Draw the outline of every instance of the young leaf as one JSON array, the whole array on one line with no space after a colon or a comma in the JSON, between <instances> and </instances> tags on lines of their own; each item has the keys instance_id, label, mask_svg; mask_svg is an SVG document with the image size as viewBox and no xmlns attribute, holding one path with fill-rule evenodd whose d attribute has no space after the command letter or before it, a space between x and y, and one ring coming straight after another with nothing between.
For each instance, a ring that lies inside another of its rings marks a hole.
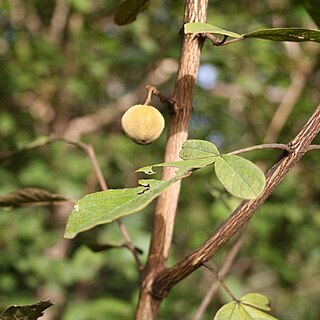
<instances>
[{"instance_id":1,"label":"young leaf","mask_svg":"<svg viewBox=\"0 0 320 320\"><path fill-rule=\"evenodd\" d=\"M233 301L229 303L220 308L216 314L213 320L277 320L277 319L270 315L254 307L245 304L240 301Z\"/></svg>"},{"instance_id":2,"label":"young leaf","mask_svg":"<svg viewBox=\"0 0 320 320\"><path fill-rule=\"evenodd\" d=\"M177 168L176 177L166 181L152 179L140 180L139 182L140 186L135 188L118 189L118 190L113 189L105 191L89 194L85 196L76 203L68 219L64 236L69 239L73 238L79 233L90 229L101 224L109 223L119 218L136 212L143 209L155 198L177 180L181 179L189 175L194 170L211 164L215 161L216 157L210 157L203 159L190 160L175 162L171 162L159 164L142 168L136 171L149 174L153 174L153 167L173 166Z\"/></svg>"},{"instance_id":3,"label":"young leaf","mask_svg":"<svg viewBox=\"0 0 320 320\"><path fill-rule=\"evenodd\" d=\"M241 38L242 36L236 33L226 30L220 28L210 24L206 23L186 23L184 26L184 32L185 34L190 33L210 33L218 35L223 35L228 36L234 38Z\"/></svg>"},{"instance_id":4,"label":"young leaf","mask_svg":"<svg viewBox=\"0 0 320 320\"><path fill-rule=\"evenodd\" d=\"M45 300L47 301L39 301L38 303L30 305L15 306L11 306L6 309L0 316L0 320L10 320L14 319L25 320L35 320L43 316L43 311L53 305L51 301L49 300Z\"/></svg>"},{"instance_id":5,"label":"young leaf","mask_svg":"<svg viewBox=\"0 0 320 320\"><path fill-rule=\"evenodd\" d=\"M273 28L271 29L263 29L248 33L241 35L245 38L255 38L271 40L276 41L285 41L300 42L309 41L320 42L320 30L307 29L299 28Z\"/></svg>"},{"instance_id":6,"label":"young leaf","mask_svg":"<svg viewBox=\"0 0 320 320\"><path fill-rule=\"evenodd\" d=\"M264 188L265 184L265 177L263 173L256 165L249 161L243 158L233 155L225 154L220 157L216 159L215 166L215 171L217 176L219 180L224 186L229 193L237 197L245 199L254 199L258 197L262 192Z\"/></svg>"},{"instance_id":7,"label":"young leaf","mask_svg":"<svg viewBox=\"0 0 320 320\"><path fill-rule=\"evenodd\" d=\"M270 301L268 297L264 295L257 293L250 293L245 295L239 300L242 302L247 305L266 311L270 311L271 310L270 305Z\"/></svg>"},{"instance_id":8,"label":"young leaf","mask_svg":"<svg viewBox=\"0 0 320 320\"><path fill-rule=\"evenodd\" d=\"M150 0L125 0L120 3L120 4L115 14L114 20L117 25L121 26L129 24L133 22L137 19L137 15L142 12L146 10L149 6Z\"/></svg>"},{"instance_id":9,"label":"young leaf","mask_svg":"<svg viewBox=\"0 0 320 320\"><path fill-rule=\"evenodd\" d=\"M187 141L183 143L182 148L179 155L181 159L187 160L198 159L210 157L216 157L220 156L219 152L216 146L212 143L207 141L201 140L187 140Z\"/></svg>"},{"instance_id":10,"label":"young leaf","mask_svg":"<svg viewBox=\"0 0 320 320\"><path fill-rule=\"evenodd\" d=\"M48 205L49 203L61 201L69 201L71 200L61 195L53 194L45 190L36 188L23 188L18 190L13 191L0 196L0 207L16 207L38 205Z\"/></svg>"}]
</instances>

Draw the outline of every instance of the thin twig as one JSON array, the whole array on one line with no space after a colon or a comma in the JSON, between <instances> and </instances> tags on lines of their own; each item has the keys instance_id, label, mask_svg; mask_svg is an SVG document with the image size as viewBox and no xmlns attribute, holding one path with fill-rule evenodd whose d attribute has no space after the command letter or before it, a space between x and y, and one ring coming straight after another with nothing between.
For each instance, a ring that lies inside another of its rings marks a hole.
<instances>
[{"instance_id":1,"label":"thin twig","mask_svg":"<svg viewBox=\"0 0 320 320\"><path fill-rule=\"evenodd\" d=\"M268 149L281 149L290 152L291 150L289 146L285 144L275 143L271 143L273 144L262 144L248 147L241 149L236 150L228 153L228 154L232 154L234 155L244 153L251 151L257 150Z\"/></svg>"},{"instance_id":2,"label":"thin twig","mask_svg":"<svg viewBox=\"0 0 320 320\"><path fill-rule=\"evenodd\" d=\"M152 91L151 87L147 88L149 86L146 86L147 92L147 97L144 103L144 105L150 105L152 99L153 89Z\"/></svg>"},{"instance_id":3,"label":"thin twig","mask_svg":"<svg viewBox=\"0 0 320 320\"><path fill-rule=\"evenodd\" d=\"M308 147L308 151L315 150L319 150L320 149L320 145L311 145Z\"/></svg>"},{"instance_id":4,"label":"thin twig","mask_svg":"<svg viewBox=\"0 0 320 320\"><path fill-rule=\"evenodd\" d=\"M140 271L142 271L144 267L144 266L140 259L138 255L139 253L137 249L134 245L128 232L127 229L123 223L121 219L118 219L116 220L122 234L125 239L127 248L131 251L135 259L137 265Z\"/></svg>"},{"instance_id":5,"label":"thin twig","mask_svg":"<svg viewBox=\"0 0 320 320\"><path fill-rule=\"evenodd\" d=\"M104 190L104 191L108 189L107 185L106 180L105 180L100 167L97 161L96 155L93 147L90 143L86 148L86 151L91 160L92 163L98 180L102 190Z\"/></svg>"},{"instance_id":6,"label":"thin twig","mask_svg":"<svg viewBox=\"0 0 320 320\"><path fill-rule=\"evenodd\" d=\"M202 33L201 36L208 39L212 42L212 44L216 46L220 46L221 44L225 42L226 41L221 40L217 37L210 33Z\"/></svg>"},{"instance_id":7,"label":"thin twig","mask_svg":"<svg viewBox=\"0 0 320 320\"><path fill-rule=\"evenodd\" d=\"M55 44L60 44L61 41L63 37L63 33L66 26L68 22L68 18L70 10L70 5L65 1L57 1L56 5L54 9L50 24L48 35L49 40L53 42Z\"/></svg>"},{"instance_id":8,"label":"thin twig","mask_svg":"<svg viewBox=\"0 0 320 320\"><path fill-rule=\"evenodd\" d=\"M159 90L158 91L155 87L148 85L147 84L146 89L148 92L148 96L146 100L145 104L148 104L146 103L147 101L151 102L148 99L150 94L151 96L152 94L156 96L160 99L161 102L166 104L174 110L176 109L176 102L172 99L161 94Z\"/></svg>"},{"instance_id":9,"label":"thin twig","mask_svg":"<svg viewBox=\"0 0 320 320\"><path fill-rule=\"evenodd\" d=\"M214 269L214 267L207 262L202 262L202 265L212 272L215 277L219 282L220 284L233 301L238 301L229 288L220 276L218 272Z\"/></svg>"},{"instance_id":10,"label":"thin twig","mask_svg":"<svg viewBox=\"0 0 320 320\"><path fill-rule=\"evenodd\" d=\"M218 272L220 276L221 277L225 277L228 273L243 243L245 231L245 229L244 229L241 234L236 240L231 248L228 252L223 262L221 267ZM219 288L219 283L218 281L214 281L208 291L201 303L192 320L200 320L202 319L206 309L211 302L214 296L218 290Z\"/></svg>"},{"instance_id":11,"label":"thin twig","mask_svg":"<svg viewBox=\"0 0 320 320\"><path fill-rule=\"evenodd\" d=\"M290 153L291 152L293 151L291 147L290 146L286 144L276 143L272 143L268 144L262 144L248 147L241 149L236 150L228 153L229 154L235 155L244 153L256 150L271 149L279 149L284 150ZM310 145L307 149L307 151L315 150L316 149L320 149L320 145Z\"/></svg>"},{"instance_id":12,"label":"thin twig","mask_svg":"<svg viewBox=\"0 0 320 320\"><path fill-rule=\"evenodd\" d=\"M242 36L241 38L237 38L226 41L219 46L225 46L236 42L244 40L244 39Z\"/></svg>"},{"instance_id":13,"label":"thin twig","mask_svg":"<svg viewBox=\"0 0 320 320\"><path fill-rule=\"evenodd\" d=\"M211 33L201 33L201 36L206 38L210 40L214 46L223 46L236 42L243 40L245 39L243 37L239 38L232 39L227 41L227 35L224 35L223 39L221 40L217 37L215 36Z\"/></svg>"},{"instance_id":14,"label":"thin twig","mask_svg":"<svg viewBox=\"0 0 320 320\"><path fill-rule=\"evenodd\" d=\"M291 83L286 92L281 102L273 116L265 135L264 142L268 143L277 139L288 118L293 110L299 98L307 80L309 74L312 72L314 64L309 62L308 64L301 65L301 59L296 60L298 64L298 68L292 76Z\"/></svg>"}]
</instances>

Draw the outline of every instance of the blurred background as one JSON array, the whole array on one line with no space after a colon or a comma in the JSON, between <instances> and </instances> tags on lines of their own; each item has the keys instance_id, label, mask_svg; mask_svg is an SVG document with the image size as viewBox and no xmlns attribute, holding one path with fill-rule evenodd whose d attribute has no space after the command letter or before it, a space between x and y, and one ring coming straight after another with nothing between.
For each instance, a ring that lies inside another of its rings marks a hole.
<instances>
[{"instance_id":1,"label":"blurred background","mask_svg":"<svg viewBox=\"0 0 320 320\"><path fill-rule=\"evenodd\" d=\"M133 171L142 166L162 162L165 145L165 132L154 145L137 146L122 133L120 125L121 115L132 105L143 102L146 96L145 85L155 85L163 94L172 95L178 65L184 2L176 0L152 0L148 11L139 15L138 20L129 26L119 27L114 24L113 19L119 0L67 0L63 1L17 0L1 0L0 8L0 154L32 142L42 136L52 135L93 144L109 188L135 187L139 178ZM138 294L139 274L131 254L125 248L93 253L86 244L91 242L122 244L123 239L116 224L103 225L82 234L71 241L63 239L64 226L72 205L66 203L47 207L1 208L0 216L0 311L13 304L29 304L49 297L55 304L42 319L51 320L73 320L132 319ZM320 45L316 43L280 43L262 40L247 40L224 47L213 47L208 40L204 47L194 100L194 111L189 138L208 140L216 144L223 153L261 143L290 141L312 113L320 100ZM319 151L310 151L293 169L280 186L256 213L246 229L243 245L225 280L237 298L248 292L259 292L270 296L274 315L281 319L318 319L320 312L320 206ZM56 142L42 147L22 152L0 162L0 195L24 187L38 187L77 200L87 193L100 190L91 162L83 151L62 142ZM170 261L170 266L202 243L241 201L226 194L209 167L198 171L183 182ZM234 1L214 0L209 3L208 22L239 34L267 27L298 27L317 28L300 1L279 0L257 1L250 0ZM162 305L159 319L193 319L199 305L214 280L209 271L200 269L176 286ZM145 261L149 244L153 205L123 220L135 244L144 251L141 259ZM255 162L266 172L281 154L276 149L246 153L245 157ZM230 300L220 288L201 319L210 319L220 306ZM231 246L232 241L214 257L213 261L218 267ZM154 98L153 102L169 120L167 107ZM320 143L319 136L313 143Z\"/></svg>"}]
</instances>

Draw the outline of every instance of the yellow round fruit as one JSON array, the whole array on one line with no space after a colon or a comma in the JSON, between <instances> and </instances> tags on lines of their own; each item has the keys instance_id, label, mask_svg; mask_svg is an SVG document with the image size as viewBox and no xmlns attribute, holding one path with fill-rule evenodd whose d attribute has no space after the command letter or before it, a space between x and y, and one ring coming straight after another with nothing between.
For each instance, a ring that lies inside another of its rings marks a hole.
<instances>
[{"instance_id":1,"label":"yellow round fruit","mask_svg":"<svg viewBox=\"0 0 320 320\"><path fill-rule=\"evenodd\" d=\"M139 144L145 145L149 144L153 142L159 137L163 130L165 125L164 119L161 113L155 108L151 106L147 105L134 105L126 111L122 118L121 123L124 132L135 142Z\"/></svg>"}]
</instances>

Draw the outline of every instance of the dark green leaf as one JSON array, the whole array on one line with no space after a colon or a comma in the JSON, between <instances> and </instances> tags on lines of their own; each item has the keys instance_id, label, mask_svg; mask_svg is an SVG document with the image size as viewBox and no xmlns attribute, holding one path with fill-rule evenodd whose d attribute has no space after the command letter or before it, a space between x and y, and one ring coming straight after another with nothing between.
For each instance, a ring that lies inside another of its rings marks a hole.
<instances>
[{"instance_id":1,"label":"dark green leaf","mask_svg":"<svg viewBox=\"0 0 320 320\"><path fill-rule=\"evenodd\" d=\"M120 3L120 4L115 14L114 20L117 25L121 26L129 24L133 22L137 19L137 15L142 12L146 10L149 6L150 0L125 0Z\"/></svg>"},{"instance_id":2,"label":"dark green leaf","mask_svg":"<svg viewBox=\"0 0 320 320\"><path fill-rule=\"evenodd\" d=\"M64 236L69 239L73 238L79 233L90 229L101 224L109 223L119 218L136 212L143 209L155 198L176 181L189 175L194 170L209 165L215 161L215 157L208 158L175 162L164 163L142 168L136 171L151 174L153 173L153 167L173 166L178 169L174 178L166 181L152 179L140 180L139 182L140 186L135 188L117 189L110 190L89 194L85 196L76 203L68 219Z\"/></svg>"},{"instance_id":3,"label":"dark green leaf","mask_svg":"<svg viewBox=\"0 0 320 320\"><path fill-rule=\"evenodd\" d=\"M262 192L264 188L265 184L265 177L262 171L256 165L249 161L245 159L238 156L225 154L218 158L215 163L215 168L216 174L219 180L224 186L229 193L237 197L245 199L254 199L258 197Z\"/></svg>"},{"instance_id":4,"label":"dark green leaf","mask_svg":"<svg viewBox=\"0 0 320 320\"><path fill-rule=\"evenodd\" d=\"M241 35L238 34L227 30L222 29L213 25L206 23L186 23L184 26L184 30L185 34L190 33L210 33L218 35L225 35L234 38L241 38Z\"/></svg>"},{"instance_id":5,"label":"dark green leaf","mask_svg":"<svg viewBox=\"0 0 320 320\"><path fill-rule=\"evenodd\" d=\"M0 196L0 206L5 207L19 207L24 206L41 205L45 205L49 204L53 202L66 201L71 201L63 195L53 194L48 191L42 189L34 188L23 188L8 193Z\"/></svg>"},{"instance_id":6,"label":"dark green leaf","mask_svg":"<svg viewBox=\"0 0 320 320\"><path fill-rule=\"evenodd\" d=\"M0 320L35 320L42 316L43 315L43 311L53 305L51 301L49 300L45 300L47 301L39 301L38 303L30 305L16 306L11 306L4 311L0 316Z\"/></svg>"},{"instance_id":7,"label":"dark green leaf","mask_svg":"<svg viewBox=\"0 0 320 320\"><path fill-rule=\"evenodd\" d=\"M211 157L217 157L220 155L218 150L216 146L212 143L207 141L201 140L188 140L182 145L182 149L179 155L182 159L187 160L197 159Z\"/></svg>"},{"instance_id":8,"label":"dark green leaf","mask_svg":"<svg viewBox=\"0 0 320 320\"><path fill-rule=\"evenodd\" d=\"M271 40L276 41L285 41L300 42L309 41L320 42L320 30L316 30L299 28L273 28L271 29L263 29L248 33L241 35L245 38L255 38Z\"/></svg>"}]
</instances>

